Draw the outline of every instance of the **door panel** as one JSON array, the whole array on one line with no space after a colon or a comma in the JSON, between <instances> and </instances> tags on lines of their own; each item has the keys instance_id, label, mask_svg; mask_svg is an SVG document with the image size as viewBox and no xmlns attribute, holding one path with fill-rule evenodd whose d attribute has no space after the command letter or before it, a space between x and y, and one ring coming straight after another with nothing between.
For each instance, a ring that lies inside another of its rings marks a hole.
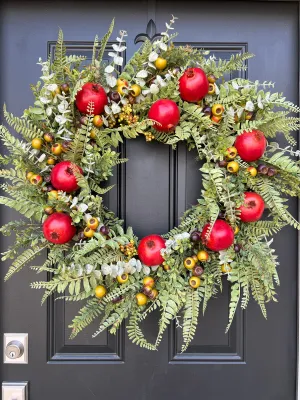
<instances>
[{"instance_id":1,"label":"door panel","mask_svg":"<svg viewBox=\"0 0 300 400\"><path fill-rule=\"evenodd\" d=\"M282 282L279 291L279 303L268 306L268 322L264 321L256 304L250 304L246 313L238 312L229 334L223 334L227 322L229 295L226 283L222 294L210 302L204 317L199 317L199 329L192 344L185 354L180 353L181 334L174 323L164 337L159 352L151 352L141 349L130 343L123 326L116 337L104 333L92 340L92 335L98 328L97 322L90 326L73 341L69 340L69 323L80 306L50 299L47 305L40 307L41 292L29 290L29 283L37 279L33 271L24 270L5 284L0 283L0 332L29 332L29 365L0 365L1 380L30 380L30 400L92 399L104 397L110 400L122 398L136 400L168 400L202 396L208 400L253 400L295 400L296 355L297 232L287 227L283 235L275 238L275 246L281 262L279 272ZM256 58L249 61L248 78L276 82L276 90L284 92L289 100L298 104L298 2L178 2L164 1L94 2L19 2L15 0L5 3L2 9L0 99L12 113L20 114L32 101L29 85L39 78L39 69L33 65L41 55L45 59L57 34L58 26L63 29L69 50L81 54L89 54L94 34L104 35L112 17L116 17L115 35L121 29L128 30L127 59L135 52L134 37L145 30L149 17L154 18L158 29L162 31L172 12L178 18L176 28L180 34L176 39L177 43L208 48L218 57L227 58L233 53L247 50L256 54ZM196 153L187 151L183 144L176 151L154 142L148 143L142 138L127 142L120 150L130 161L116 170L112 181L116 186L105 199L106 204L130 225L140 237L150 233L164 233L176 225L185 209L196 203L201 193L201 163L196 160ZM149 340L155 340L157 315L153 314L144 324ZM17 215L3 208L0 214L1 223L7 222ZM9 238L1 238L1 252L9 245ZM291 200L290 206L295 216L297 211L297 204ZM4 276L8 263L2 263L0 275Z\"/></svg>"}]
</instances>

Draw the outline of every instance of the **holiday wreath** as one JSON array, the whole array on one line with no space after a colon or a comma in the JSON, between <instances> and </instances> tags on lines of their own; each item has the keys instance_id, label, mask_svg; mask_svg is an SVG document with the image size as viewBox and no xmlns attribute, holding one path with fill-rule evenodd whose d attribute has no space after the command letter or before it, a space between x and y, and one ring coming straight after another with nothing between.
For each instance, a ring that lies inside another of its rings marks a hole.
<instances>
[{"instance_id":1,"label":"holiday wreath","mask_svg":"<svg viewBox=\"0 0 300 400\"><path fill-rule=\"evenodd\" d=\"M128 318L128 336L134 343L151 350L156 349L169 323L175 319L183 328L183 352L195 334L201 302L205 311L210 298L222 289L222 276L226 276L231 285L228 331L239 302L246 309L251 293L266 318L266 302L276 300L274 287L279 281L276 269L278 262L268 238L288 224L299 229L300 225L288 211L286 195L300 197L300 167L292 157L298 153L291 148L297 143L289 132L299 130L299 118L288 115L300 110L281 95L267 90L273 87L272 83L236 79L225 81L224 74L246 68L245 61L253 55L247 53L234 55L228 60L218 60L207 51L186 46L177 47L172 43L174 16L160 38L154 42L146 41L122 70L126 31L121 31L109 54L113 61L103 66L102 59L114 23L102 40L95 39L91 63L80 68L86 57L67 55L60 30L53 61L38 62L42 69L41 81L31 87L36 101L19 119L3 108L6 122L23 138L12 136L4 125L0 129L0 137L8 152L2 156L0 176L10 182L0 185L7 196L0 196L0 203L17 210L30 220L11 221L0 229L5 236L15 232L16 241L2 256L2 260L13 259L6 280L27 265L38 272L47 271L51 279L32 283L32 288L45 289L43 301L52 295L70 301L87 301L71 325L73 338L96 318L102 318L95 336L107 328L114 334L124 319ZM155 140L176 148L178 142L185 141L189 150L195 148L204 163L201 168L203 189L198 204L186 211L179 226L162 236L150 235L139 241L130 227L124 230L122 223L103 203L103 194L113 187L102 185L112 174L113 167L126 161L115 150L124 139L133 139L142 134L148 142ZM157 341L149 344L139 324L154 310L160 311ZM278 144L269 140L276 137L277 132L283 133L289 144L286 148L279 148ZM47 258L42 266L32 266L32 260L47 248ZM266 219L261 220L264 210Z\"/></svg>"}]
</instances>

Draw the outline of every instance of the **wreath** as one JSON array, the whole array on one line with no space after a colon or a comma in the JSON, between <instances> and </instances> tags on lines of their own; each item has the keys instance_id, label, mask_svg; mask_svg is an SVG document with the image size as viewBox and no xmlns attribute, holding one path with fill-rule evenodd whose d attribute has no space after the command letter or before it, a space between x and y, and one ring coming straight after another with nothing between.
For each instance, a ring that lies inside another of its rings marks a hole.
<instances>
[{"instance_id":1,"label":"wreath","mask_svg":"<svg viewBox=\"0 0 300 400\"><path fill-rule=\"evenodd\" d=\"M253 55L248 53L234 55L228 60L217 59L207 51L187 46L175 46L172 41L176 35L171 33L175 20L174 16L159 39L152 42L147 40L123 68L123 53L126 49L126 31L121 31L108 54L112 61L105 65L102 60L113 26L112 22L108 32L101 41L95 38L91 63L84 63L85 57L67 54L60 30L53 59L37 61L43 71L40 81L31 87L35 98L34 105L25 110L21 119L4 110L6 122L22 137L11 134L3 124L0 129L1 141L8 150L0 159L3 166L0 176L6 180L1 186L6 195L0 197L0 203L16 210L28 218L10 222L0 228L3 235L15 234L15 241L2 256L2 260L13 259L5 280L26 266L38 272L49 272L50 279L32 283L30 287L45 290L42 301L53 295L66 301L86 301L70 326L72 338L98 317L100 324L95 336L107 329L114 334L127 317L129 339L142 347L152 350L157 348L168 325L174 320L183 330L182 352L186 350L195 333L201 305L204 313L210 298L222 290L223 276L230 282L231 295L227 331L232 323L238 304L245 310L252 294L266 318L266 303L276 299L275 286L279 284L277 272L278 260L271 247L272 236L288 224L299 229L300 223L289 213L286 196L300 197L300 167L293 157L299 153L292 148L296 143L290 132L299 130L299 118L289 113L299 113L300 109L280 94L271 92L274 85L270 82L259 83L239 78L225 81L224 76L232 71L246 69L246 61ZM158 141L175 149L178 142L185 141L188 150L196 149L200 160L204 160L201 170L203 187L197 204L184 213L180 225L164 235L151 235L138 240L130 226L124 230L122 221L103 204L103 195L113 188L106 184L116 165L128 161L121 158L118 149L125 139L133 139L143 134L151 150L151 141ZM153 310L159 310L158 334L155 343L149 343L139 325ZM283 149L273 140L280 131L289 143ZM47 257L42 266L33 266L33 260L47 249Z\"/></svg>"}]
</instances>

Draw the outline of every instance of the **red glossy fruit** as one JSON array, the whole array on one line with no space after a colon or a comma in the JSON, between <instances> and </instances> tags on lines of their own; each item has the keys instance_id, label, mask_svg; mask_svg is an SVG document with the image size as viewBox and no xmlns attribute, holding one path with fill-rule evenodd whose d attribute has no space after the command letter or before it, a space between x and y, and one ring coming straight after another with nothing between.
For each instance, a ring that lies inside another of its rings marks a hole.
<instances>
[{"instance_id":1,"label":"red glossy fruit","mask_svg":"<svg viewBox=\"0 0 300 400\"><path fill-rule=\"evenodd\" d=\"M46 239L51 242L57 244L63 244L68 242L72 239L76 232L76 229L74 225L72 225L72 219L69 215L61 213L54 213L47 218L43 224L43 233Z\"/></svg>"},{"instance_id":2,"label":"red glossy fruit","mask_svg":"<svg viewBox=\"0 0 300 400\"><path fill-rule=\"evenodd\" d=\"M51 183L55 189L60 190L67 192L71 192L78 189L77 181L73 171L72 164L76 169L76 166L81 174L83 173L82 169L69 161L62 161L54 166L51 172Z\"/></svg>"},{"instance_id":3,"label":"red glossy fruit","mask_svg":"<svg viewBox=\"0 0 300 400\"><path fill-rule=\"evenodd\" d=\"M258 130L253 130L249 132L244 132L236 138L235 145L239 155L243 160L247 162L251 162L256 160L260 158L264 153L266 148L267 142L266 137L265 139L264 133Z\"/></svg>"},{"instance_id":4,"label":"red glossy fruit","mask_svg":"<svg viewBox=\"0 0 300 400\"><path fill-rule=\"evenodd\" d=\"M209 86L209 82L205 73L202 69L198 68L188 68L184 73L179 80L179 85L180 95L183 100L189 102L197 102L199 101L208 94Z\"/></svg>"},{"instance_id":5,"label":"red glossy fruit","mask_svg":"<svg viewBox=\"0 0 300 400\"><path fill-rule=\"evenodd\" d=\"M76 105L79 111L86 114L89 113L87 109L90 102L93 102L94 109L93 114L96 115L103 113L105 105L108 103L107 96L104 89L101 85L96 83L88 82L82 86L82 88L76 95Z\"/></svg>"},{"instance_id":6,"label":"red glossy fruit","mask_svg":"<svg viewBox=\"0 0 300 400\"><path fill-rule=\"evenodd\" d=\"M153 234L143 238L140 242L138 246L138 255L140 259L145 265L150 266L154 266L162 264L164 260L160 253L161 249L165 248L165 241L162 237L158 235Z\"/></svg>"},{"instance_id":7,"label":"red glossy fruit","mask_svg":"<svg viewBox=\"0 0 300 400\"><path fill-rule=\"evenodd\" d=\"M167 99L160 99L153 103L148 113L148 117L153 120L158 122L158 124L154 124L154 128L159 131L166 132L172 131L176 127L179 122L180 118L180 113L179 109L177 105L174 101Z\"/></svg>"},{"instance_id":8,"label":"red glossy fruit","mask_svg":"<svg viewBox=\"0 0 300 400\"><path fill-rule=\"evenodd\" d=\"M264 201L260 195L254 192L245 192L244 194L245 196L244 203L239 209L241 212L240 217L242 222L251 222L258 221L261 217L263 213L265 205Z\"/></svg>"},{"instance_id":9,"label":"red glossy fruit","mask_svg":"<svg viewBox=\"0 0 300 400\"><path fill-rule=\"evenodd\" d=\"M206 235L210 227L209 223L205 225L201 234L202 241L205 246L209 249L213 251L219 251L224 250L228 248L233 244L234 240L234 232L232 228L225 220L217 219L211 231L209 238L207 240Z\"/></svg>"}]
</instances>

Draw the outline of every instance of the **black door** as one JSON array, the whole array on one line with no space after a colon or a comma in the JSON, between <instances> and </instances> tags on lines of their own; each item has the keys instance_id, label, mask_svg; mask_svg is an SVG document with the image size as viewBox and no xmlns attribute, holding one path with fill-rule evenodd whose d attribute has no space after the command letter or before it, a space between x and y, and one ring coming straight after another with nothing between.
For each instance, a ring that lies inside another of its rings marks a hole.
<instances>
[{"instance_id":1,"label":"black door","mask_svg":"<svg viewBox=\"0 0 300 400\"><path fill-rule=\"evenodd\" d=\"M29 365L1 365L0 374L2 382L28 380L30 384L30 400L91 400L96 398L142 400L159 400L197 398L209 400L292 400L296 399L297 327L297 233L288 227L282 235L274 240L281 264L279 272L282 281L279 291L279 303L268 306L268 322L264 321L258 306L251 303L246 313L238 312L229 334L225 335L228 310L228 291L226 287L221 297L212 301L204 317L200 318L197 336L186 353L180 354L180 336L174 324L165 336L158 352L143 350L130 343L123 327L115 338L104 333L94 339L90 338L98 325L91 326L72 341L68 339L69 334L68 325L80 305L50 301L46 306L40 307L41 292L30 290L29 283L37 279L30 269L24 270L6 283L1 278L0 295L0 313L1 333L24 332L29 334ZM137 48L133 41L137 34L145 32L147 23L152 17L158 29L162 31L172 12L177 18L178 42L211 49L217 56L228 57L233 53L248 51L255 53L257 57L249 62L248 78L276 82L276 90L284 92L289 100L298 103L298 29L299 17L298 2L175 2L144 0L132 2L78 2L22 1L11 0L2 5L1 38L1 104L5 100L8 109L18 115L32 102L29 85L38 79L40 70L35 64L41 55L45 60L60 27L64 30L69 53L90 54L92 41L97 32L101 37L106 31L112 17L116 17L115 38L120 29L128 30L127 60ZM122 171L122 179L114 178L117 185L107 200L109 206L118 212L140 237L152 233L164 233L177 224L181 213L197 200L201 187L201 177L194 153L188 153L183 145L176 153L165 146L137 139L126 144L122 151L131 160ZM153 340L156 334L155 314L145 327L149 339ZM12 212L2 209L1 224L15 218ZM10 242L5 238L0 240L2 252ZM291 209L296 216L297 203L291 201ZM7 265L2 263L0 275L4 276Z\"/></svg>"}]
</instances>

